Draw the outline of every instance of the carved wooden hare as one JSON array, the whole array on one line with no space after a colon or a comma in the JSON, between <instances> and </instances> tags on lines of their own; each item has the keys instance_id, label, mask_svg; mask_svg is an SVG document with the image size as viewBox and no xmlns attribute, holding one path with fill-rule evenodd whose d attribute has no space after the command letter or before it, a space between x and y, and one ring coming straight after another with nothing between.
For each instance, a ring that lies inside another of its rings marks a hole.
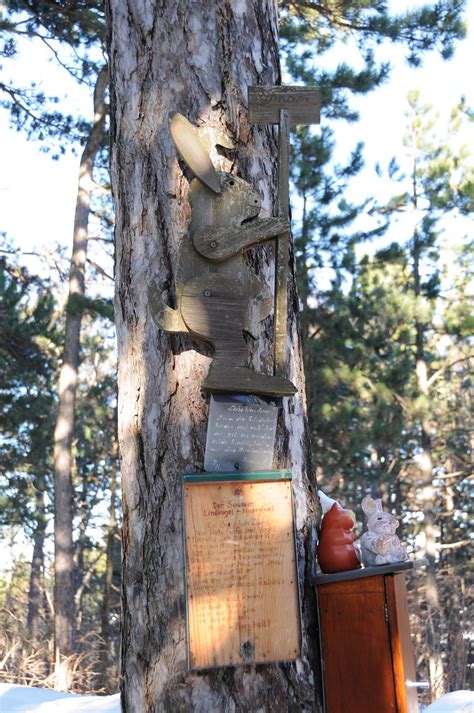
<instances>
[{"instance_id":1,"label":"carved wooden hare","mask_svg":"<svg viewBox=\"0 0 474 713\"><path fill-rule=\"evenodd\" d=\"M148 292L154 321L163 329L170 332L188 332L209 342L214 347L214 359L202 387L210 391L232 391L277 396L293 394L297 389L287 379L260 374L247 367L248 348L244 338L244 331L256 338L258 323L270 313L272 305L271 291L246 262L243 251L251 246L271 239L289 229L288 221L282 218L257 219L261 206L260 198L247 182L231 174L216 171L209 156L209 136L207 143L202 131L195 128L179 113L171 116L170 129L173 140L181 156L197 177L191 181L189 196L192 213L187 235L182 239L176 274L176 310L163 303L154 284ZM224 145L225 138L217 142Z\"/></svg>"}]
</instances>

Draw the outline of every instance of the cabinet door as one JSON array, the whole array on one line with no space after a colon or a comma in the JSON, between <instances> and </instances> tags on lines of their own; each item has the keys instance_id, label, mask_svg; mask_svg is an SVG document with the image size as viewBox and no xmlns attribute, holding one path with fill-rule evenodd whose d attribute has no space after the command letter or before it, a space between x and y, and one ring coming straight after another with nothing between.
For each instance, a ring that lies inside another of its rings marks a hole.
<instances>
[{"instance_id":1,"label":"cabinet door","mask_svg":"<svg viewBox=\"0 0 474 713\"><path fill-rule=\"evenodd\" d=\"M333 583L319 587L320 617L323 657L323 666L325 689L326 713L397 713L389 631L386 616L385 589L382 575L362 579Z\"/></svg>"},{"instance_id":2,"label":"cabinet door","mask_svg":"<svg viewBox=\"0 0 474 713\"><path fill-rule=\"evenodd\" d=\"M403 713L418 713L417 691L415 687L406 686L408 681L414 682L416 678L413 656L411 648L411 642L405 578L404 573L385 576L386 595L393 664L394 677L398 709Z\"/></svg>"}]
</instances>

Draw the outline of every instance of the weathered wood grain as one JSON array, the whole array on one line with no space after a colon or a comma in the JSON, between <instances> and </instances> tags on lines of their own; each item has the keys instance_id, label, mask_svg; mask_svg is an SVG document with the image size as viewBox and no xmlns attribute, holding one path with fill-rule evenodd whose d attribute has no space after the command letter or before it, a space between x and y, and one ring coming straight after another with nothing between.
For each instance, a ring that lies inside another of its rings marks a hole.
<instances>
[{"instance_id":1,"label":"weathered wood grain","mask_svg":"<svg viewBox=\"0 0 474 713\"><path fill-rule=\"evenodd\" d=\"M417 689L406 685L408 681L416 682L416 675L410 637L410 630L406 587L404 574L398 574L384 577L386 592L387 610L391 644L394 678L398 710L402 713L418 713Z\"/></svg>"},{"instance_id":2,"label":"weathered wood grain","mask_svg":"<svg viewBox=\"0 0 474 713\"><path fill-rule=\"evenodd\" d=\"M404 572L376 574L376 567L369 569L372 576L355 577L347 572L347 579L336 579L336 575L327 575L331 581L324 580L323 576L317 578L320 613L326 708L327 713L345 713L349 710L359 713L364 713L368 710L380 713L418 713L416 689L407 687L406 682L416 680L411 649Z\"/></svg>"},{"instance_id":3,"label":"weathered wood grain","mask_svg":"<svg viewBox=\"0 0 474 713\"><path fill-rule=\"evenodd\" d=\"M176 112L171 115L170 122L170 131L173 141L181 156L196 176L198 176L214 193L220 193L221 189L219 178L210 158L208 149L203 144L196 128L183 116Z\"/></svg>"},{"instance_id":4,"label":"weathered wood grain","mask_svg":"<svg viewBox=\"0 0 474 713\"><path fill-rule=\"evenodd\" d=\"M320 97L319 90L315 87L285 86L251 86L249 90L249 122L256 124L277 124L280 119L280 111L283 109L288 111L290 125L320 123Z\"/></svg>"},{"instance_id":5,"label":"weathered wood grain","mask_svg":"<svg viewBox=\"0 0 474 713\"><path fill-rule=\"evenodd\" d=\"M288 230L289 225L286 217L258 219L261 202L257 194L247 182L229 174L219 173L220 193L216 194L198 179L192 180L190 196L192 213L188 234L183 237L179 253L176 281L177 308L173 309L161 300L153 283L148 289L150 309L154 320L164 330L175 332L188 332L212 345L214 349L214 360L202 387L206 390L220 392L226 391L274 396L287 396L296 393L296 388L288 379L257 373L247 367L249 349L244 337L244 330L256 338L259 323L271 309L271 295L261 279L248 264L243 254L244 250ZM186 134L191 144L195 140ZM197 157L195 165L201 160Z\"/></svg>"},{"instance_id":6,"label":"weathered wood grain","mask_svg":"<svg viewBox=\"0 0 474 713\"><path fill-rule=\"evenodd\" d=\"M256 124L279 124L278 155L278 173L279 177L278 190L279 215L286 218L289 214L289 165L290 125L320 123L320 103L319 90L315 87L271 86L253 86L248 88L249 122ZM285 378L286 372L288 290L289 244L291 234L289 230L279 235L276 241L275 288L274 345L274 374Z\"/></svg>"},{"instance_id":7,"label":"weathered wood grain","mask_svg":"<svg viewBox=\"0 0 474 713\"><path fill-rule=\"evenodd\" d=\"M259 373L247 367L248 348L244 339L245 317L251 297L251 285L246 281L233 276L225 277L215 273L210 280L207 275L201 275L186 283L181 287L180 298L180 312L189 332L209 342L214 350L214 358L202 388L216 392L236 392L274 396L291 395L296 392L296 388L289 380Z\"/></svg>"},{"instance_id":8,"label":"weathered wood grain","mask_svg":"<svg viewBox=\"0 0 474 713\"><path fill-rule=\"evenodd\" d=\"M242 224L236 228L219 228L210 226L202 227L194 232L192 240L197 252L210 261L219 262L226 260L256 244L267 241L290 230L287 215L283 217L263 219L253 222Z\"/></svg>"},{"instance_id":9,"label":"weathered wood grain","mask_svg":"<svg viewBox=\"0 0 474 713\"><path fill-rule=\"evenodd\" d=\"M326 713L366 713L370 711L381 713L398 713L395 704L395 693L388 626L385 620L385 593L383 577L372 577L365 579L334 583L318 587L319 594L325 687Z\"/></svg>"},{"instance_id":10,"label":"weathered wood grain","mask_svg":"<svg viewBox=\"0 0 474 713\"><path fill-rule=\"evenodd\" d=\"M288 277L290 229L277 237L276 247L275 274L274 357L274 374L283 378L286 374L287 316L288 304ZM290 136L290 119L288 111L281 109L279 116L278 161L279 190L278 194L279 204L279 215L284 218L289 218L289 158Z\"/></svg>"},{"instance_id":11,"label":"weathered wood grain","mask_svg":"<svg viewBox=\"0 0 474 713\"><path fill-rule=\"evenodd\" d=\"M235 482L184 484L185 541L187 590L187 624L189 663L192 669L297 659L300 649L300 630L291 491L291 481Z\"/></svg>"}]
</instances>

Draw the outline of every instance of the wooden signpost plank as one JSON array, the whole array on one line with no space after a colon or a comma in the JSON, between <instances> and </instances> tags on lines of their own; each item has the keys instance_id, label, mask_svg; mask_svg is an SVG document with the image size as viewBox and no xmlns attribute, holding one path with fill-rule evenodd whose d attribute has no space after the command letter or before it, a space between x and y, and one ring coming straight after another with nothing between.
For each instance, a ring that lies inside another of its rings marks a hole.
<instances>
[{"instance_id":1,"label":"wooden signpost plank","mask_svg":"<svg viewBox=\"0 0 474 713\"><path fill-rule=\"evenodd\" d=\"M318 124L320 120L320 91L315 87L285 86L250 86L248 92L249 118L250 124L279 124L278 165L278 194L279 216L286 218L289 213L289 170L290 126L300 124ZM274 344L274 374L284 378L286 371L287 309L287 291L290 233L286 232L277 236L276 242Z\"/></svg>"},{"instance_id":2,"label":"wooden signpost plank","mask_svg":"<svg viewBox=\"0 0 474 713\"><path fill-rule=\"evenodd\" d=\"M321 102L319 91L316 87L290 86L250 86L249 91L249 122L256 124L277 124L280 119L280 111L283 109L288 112L291 125L319 123Z\"/></svg>"},{"instance_id":3,"label":"wooden signpost plank","mask_svg":"<svg viewBox=\"0 0 474 713\"><path fill-rule=\"evenodd\" d=\"M291 485L291 474L285 472L234 475L185 476L183 486L188 652L190 669L196 669L297 659L300 651L300 624Z\"/></svg>"}]
</instances>

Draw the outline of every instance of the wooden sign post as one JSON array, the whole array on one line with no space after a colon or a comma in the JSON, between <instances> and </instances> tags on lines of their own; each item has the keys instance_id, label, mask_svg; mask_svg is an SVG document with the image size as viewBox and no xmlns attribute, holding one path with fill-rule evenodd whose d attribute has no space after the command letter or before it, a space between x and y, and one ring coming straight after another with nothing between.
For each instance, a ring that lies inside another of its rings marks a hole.
<instances>
[{"instance_id":1,"label":"wooden sign post","mask_svg":"<svg viewBox=\"0 0 474 713\"><path fill-rule=\"evenodd\" d=\"M183 477L185 561L188 659L191 669L293 660L300 655L300 628L298 590L291 487L291 475L287 470L267 473L249 474L192 475Z\"/></svg>"},{"instance_id":2,"label":"wooden sign post","mask_svg":"<svg viewBox=\"0 0 474 713\"><path fill-rule=\"evenodd\" d=\"M318 89L314 87L286 86L251 86L249 90L248 102L249 106L249 122L256 124L279 124L278 171L278 194L279 216L284 219L289 217L289 168L290 126L301 124L318 124L320 119L320 99ZM277 236L277 246L275 264L274 374L284 378L286 369L287 282L288 278L289 242L290 233L288 231Z\"/></svg>"}]
</instances>

